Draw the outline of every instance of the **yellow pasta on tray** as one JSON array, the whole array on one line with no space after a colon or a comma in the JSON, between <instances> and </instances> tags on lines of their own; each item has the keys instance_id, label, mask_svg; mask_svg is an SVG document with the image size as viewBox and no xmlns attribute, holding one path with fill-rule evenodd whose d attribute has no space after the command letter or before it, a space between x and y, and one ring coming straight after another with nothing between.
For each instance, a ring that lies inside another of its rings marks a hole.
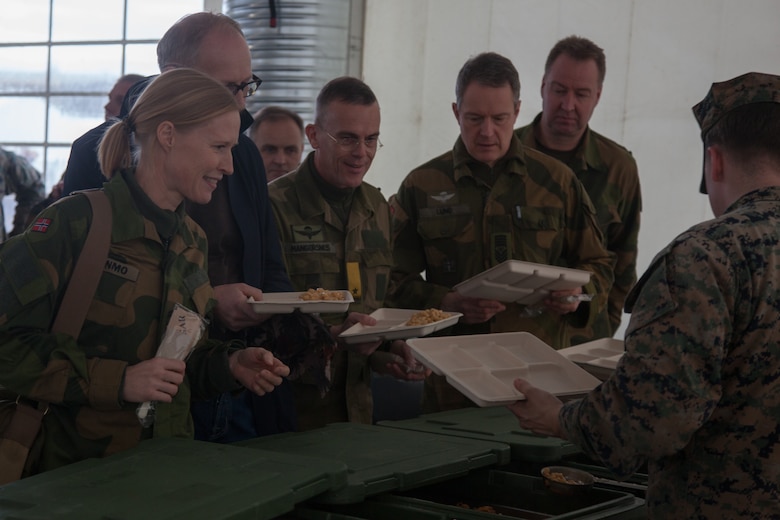
<instances>
[{"instance_id":1,"label":"yellow pasta on tray","mask_svg":"<svg viewBox=\"0 0 780 520\"><path fill-rule=\"evenodd\" d=\"M321 288L313 289L309 288L307 291L300 294L299 299L307 301L315 301L324 300L328 301L341 300L345 300L346 296L344 291L332 291Z\"/></svg>"},{"instance_id":2,"label":"yellow pasta on tray","mask_svg":"<svg viewBox=\"0 0 780 520\"><path fill-rule=\"evenodd\" d=\"M452 316L453 314L433 308L420 311L412 315L406 323L407 326L414 326L425 325L444 320Z\"/></svg>"},{"instance_id":3,"label":"yellow pasta on tray","mask_svg":"<svg viewBox=\"0 0 780 520\"><path fill-rule=\"evenodd\" d=\"M389 308L380 308L369 315L377 320L375 325L365 325L357 323L338 336L347 343L358 343L382 340L406 339L425 336L439 330L455 325L463 314L455 312L448 313L435 309L420 310Z\"/></svg>"}]
</instances>

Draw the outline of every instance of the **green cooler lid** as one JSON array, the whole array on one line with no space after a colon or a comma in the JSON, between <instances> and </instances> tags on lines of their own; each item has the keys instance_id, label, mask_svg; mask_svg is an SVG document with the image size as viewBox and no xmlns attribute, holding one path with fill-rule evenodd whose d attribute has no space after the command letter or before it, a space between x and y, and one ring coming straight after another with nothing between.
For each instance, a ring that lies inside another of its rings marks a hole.
<instances>
[{"instance_id":1,"label":"green cooler lid","mask_svg":"<svg viewBox=\"0 0 780 520\"><path fill-rule=\"evenodd\" d=\"M91 459L37 475L0 487L0 518L27 519L144 519L208 519L271 519L294 509L295 505L329 489L345 485L347 468L338 462L309 459L292 455L182 439L156 439L141 442L136 448L102 459Z\"/></svg>"},{"instance_id":2,"label":"green cooler lid","mask_svg":"<svg viewBox=\"0 0 780 520\"><path fill-rule=\"evenodd\" d=\"M580 452L579 448L570 442L561 439L536 435L519 427L517 418L505 407L487 407L483 408L467 408L423 415L417 418L397 421L383 421L378 424L381 426L461 437L499 442L511 445L511 457L513 461L550 462L559 460L563 457Z\"/></svg>"},{"instance_id":3,"label":"green cooler lid","mask_svg":"<svg viewBox=\"0 0 780 520\"><path fill-rule=\"evenodd\" d=\"M322 503L353 503L362 501L365 497L388 491L405 490L467 474L470 470L497 464L507 464L510 460L510 447L505 444L390 428L350 423L334 423L323 428L302 432L281 434L248 440L237 444L244 447L339 461L348 467L347 485L340 489L332 489L312 500Z\"/></svg>"}]
</instances>

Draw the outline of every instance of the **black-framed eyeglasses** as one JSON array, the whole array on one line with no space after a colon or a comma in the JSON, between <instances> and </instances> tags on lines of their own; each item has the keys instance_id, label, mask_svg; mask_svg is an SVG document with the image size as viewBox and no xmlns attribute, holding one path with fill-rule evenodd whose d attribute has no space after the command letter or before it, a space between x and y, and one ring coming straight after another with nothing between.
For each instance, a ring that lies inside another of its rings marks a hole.
<instances>
[{"instance_id":1,"label":"black-framed eyeglasses","mask_svg":"<svg viewBox=\"0 0 780 520\"><path fill-rule=\"evenodd\" d=\"M226 85L235 96L241 91L245 92L244 93L244 97L249 97L253 95L261 85L262 81L257 75L253 74L251 80L247 82L239 84L229 83Z\"/></svg>"},{"instance_id":2,"label":"black-framed eyeglasses","mask_svg":"<svg viewBox=\"0 0 780 520\"><path fill-rule=\"evenodd\" d=\"M383 147L383 145L377 136L370 136L363 139L353 136L344 136L336 137L326 131L325 132L328 136L341 147L348 150L353 150L357 148L362 141L368 150L375 151Z\"/></svg>"}]
</instances>

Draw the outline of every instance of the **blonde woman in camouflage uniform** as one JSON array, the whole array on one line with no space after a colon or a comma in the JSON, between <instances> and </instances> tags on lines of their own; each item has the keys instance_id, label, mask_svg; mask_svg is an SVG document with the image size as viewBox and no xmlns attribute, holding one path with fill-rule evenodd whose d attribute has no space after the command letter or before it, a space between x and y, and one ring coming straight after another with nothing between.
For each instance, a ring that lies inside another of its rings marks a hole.
<instances>
[{"instance_id":1,"label":"blonde woman in camouflage uniform","mask_svg":"<svg viewBox=\"0 0 780 520\"><path fill-rule=\"evenodd\" d=\"M691 227L660 252L627 298L627 308L633 309L625 340L625 352L613 376L583 399L563 405L554 397L518 379L514 386L528 398L511 406L521 426L537 433L567 438L621 477L628 477L646 462L648 466L647 508L651 519L780 519L780 427L777 420L780 397L780 341L777 330L780 319L780 76L751 73L713 85L704 100L693 108L704 144L704 185L715 219Z\"/></svg>"},{"instance_id":2,"label":"blonde woman in camouflage uniform","mask_svg":"<svg viewBox=\"0 0 780 520\"><path fill-rule=\"evenodd\" d=\"M233 172L231 149L236 143L240 121L239 109L230 90L201 73L187 68L161 74L143 93L126 119L113 124L100 145L100 166L110 180L103 189L112 207L113 219L109 257L78 339L48 331L93 217L87 199L79 195L69 196L45 210L28 231L6 243L0 252L0 295L0 383L10 394L51 403L43 421L43 445L39 461L27 470L33 474L91 457L100 457L131 448L143 439L154 437L193 437L189 405L191 395L207 397L244 386L259 395L273 390L290 371L262 348L247 348L243 343L202 340L186 362L154 356L176 303L206 317L215 304L205 265L207 245L204 233L184 212L184 199L206 204L220 179ZM135 414L139 402L157 401L155 423L144 429ZM131 135L138 148L133 162L130 149Z\"/></svg>"}]
</instances>

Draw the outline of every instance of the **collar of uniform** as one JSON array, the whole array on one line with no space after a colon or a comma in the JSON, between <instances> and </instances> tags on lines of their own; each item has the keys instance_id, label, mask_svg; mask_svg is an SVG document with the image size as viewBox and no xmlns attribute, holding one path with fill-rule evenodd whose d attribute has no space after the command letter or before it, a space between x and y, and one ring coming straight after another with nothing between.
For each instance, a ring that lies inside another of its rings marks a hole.
<instances>
[{"instance_id":1,"label":"collar of uniform","mask_svg":"<svg viewBox=\"0 0 780 520\"><path fill-rule=\"evenodd\" d=\"M588 126L576 150L575 159L578 162L579 166L575 171L593 170L607 172L608 169L599 152L594 133ZM537 145L536 135L541 121L542 113L540 112L534 119L532 123L523 127L517 129L515 133L521 140L524 145L535 149Z\"/></svg>"},{"instance_id":2,"label":"collar of uniform","mask_svg":"<svg viewBox=\"0 0 780 520\"><path fill-rule=\"evenodd\" d=\"M492 169L499 173L508 173L521 175L525 173L525 155L524 148L519 139L513 134L509 148L506 154L496 162ZM457 183L461 177L473 177L472 168L479 167L487 167L487 165L472 157L468 152L460 136L459 135L453 147L453 159L454 179Z\"/></svg>"},{"instance_id":3,"label":"collar of uniform","mask_svg":"<svg viewBox=\"0 0 780 520\"><path fill-rule=\"evenodd\" d=\"M328 203L321 194L313 177L316 171L314 163L314 151L311 151L296 170L274 182L282 182L285 178L290 177L287 181L293 184L297 198L301 206L299 210L302 217L306 219L327 213ZM365 179L354 191L352 195L352 213L359 208L359 212L364 213L367 219L373 218L374 208L363 187L366 183Z\"/></svg>"},{"instance_id":4,"label":"collar of uniform","mask_svg":"<svg viewBox=\"0 0 780 520\"><path fill-rule=\"evenodd\" d=\"M743 207L752 205L758 202L767 201L772 201L780 203L780 186L767 186L748 192L729 205L724 214L731 212Z\"/></svg>"},{"instance_id":5,"label":"collar of uniform","mask_svg":"<svg viewBox=\"0 0 780 520\"><path fill-rule=\"evenodd\" d=\"M145 236L161 242L158 226L162 224L167 228L172 228L171 234L180 233L186 244L190 245L194 243L194 238L186 227L181 225L185 216L183 203L174 212L163 210L154 204L136 182L134 175L134 170L122 170L120 174L112 176L111 180L104 185L105 192L111 202L114 214L121 214L121 219L115 219L112 228L112 237L114 241L125 241Z\"/></svg>"},{"instance_id":6,"label":"collar of uniform","mask_svg":"<svg viewBox=\"0 0 780 520\"><path fill-rule=\"evenodd\" d=\"M313 218L322 215L326 212L327 203L320 195L313 176L314 166L314 151L312 151L306 157L299 167L290 175L290 181L294 180L293 184L296 195L300 205L298 209L304 219Z\"/></svg>"},{"instance_id":7,"label":"collar of uniform","mask_svg":"<svg viewBox=\"0 0 780 520\"><path fill-rule=\"evenodd\" d=\"M298 210L302 218L306 220L326 214L327 210L327 203L324 197L321 195L314 178L314 157L315 151L311 151L295 171L279 180L281 181L288 177L287 181L292 182L299 204Z\"/></svg>"},{"instance_id":8,"label":"collar of uniform","mask_svg":"<svg viewBox=\"0 0 780 520\"><path fill-rule=\"evenodd\" d=\"M728 214L750 206L754 206L762 202L768 202L772 203L776 206L780 204L780 186L768 186L751 191L745 194L732 203L721 216L709 221L701 223L695 226L697 228L701 226L707 226L713 229L718 229L719 234L723 231L720 225L721 219L729 218ZM624 306L626 312L631 313L636 302L644 286L652 276L654 271L654 265L674 248L680 239L680 237L678 237L664 247L661 251L657 252L650 265L630 290L627 295Z\"/></svg>"},{"instance_id":9,"label":"collar of uniform","mask_svg":"<svg viewBox=\"0 0 780 520\"><path fill-rule=\"evenodd\" d=\"M592 170L608 173L608 168L601 156L597 142L596 135L588 125L580 145L577 156L582 157L584 162L583 167ZM584 154L580 154L584 149Z\"/></svg>"}]
</instances>

